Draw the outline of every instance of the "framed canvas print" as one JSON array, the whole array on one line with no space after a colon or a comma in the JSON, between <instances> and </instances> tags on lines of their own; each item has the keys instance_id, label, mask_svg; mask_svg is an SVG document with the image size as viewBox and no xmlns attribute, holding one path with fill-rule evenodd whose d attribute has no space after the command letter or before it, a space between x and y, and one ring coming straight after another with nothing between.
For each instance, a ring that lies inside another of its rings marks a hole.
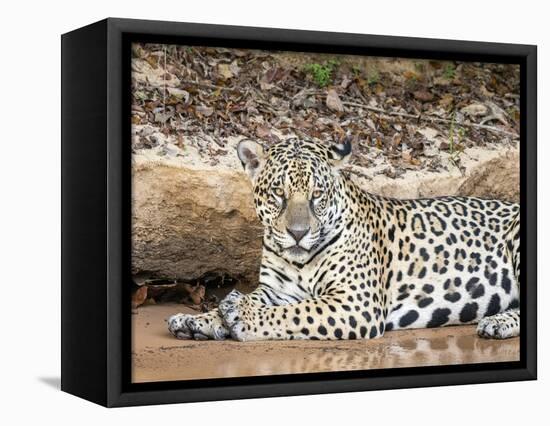
<instances>
[{"instance_id":1,"label":"framed canvas print","mask_svg":"<svg viewBox=\"0 0 550 426\"><path fill-rule=\"evenodd\" d=\"M115 19L107 19L62 36L62 390L107 406L118 406L536 379L536 46Z\"/></svg>"}]
</instances>

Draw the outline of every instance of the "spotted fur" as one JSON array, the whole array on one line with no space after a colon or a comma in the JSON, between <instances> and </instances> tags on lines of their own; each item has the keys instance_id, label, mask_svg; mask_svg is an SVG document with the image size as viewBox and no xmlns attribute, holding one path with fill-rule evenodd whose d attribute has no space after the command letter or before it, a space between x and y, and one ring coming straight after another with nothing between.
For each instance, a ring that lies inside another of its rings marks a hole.
<instances>
[{"instance_id":1,"label":"spotted fur","mask_svg":"<svg viewBox=\"0 0 550 426\"><path fill-rule=\"evenodd\" d=\"M263 253L258 288L248 295L234 291L227 296L216 310L197 316L177 314L169 319L169 330L179 338L256 340L277 339L365 339L381 337L388 330L478 323L478 334L483 337L505 338L519 335L519 206L513 203L469 197L448 197L407 200L392 199L370 194L359 188L341 168L352 150L349 142L331 148L311 141L291 139L272 146L265 154L259 145L251 141L242 141L238 149L240 158L253 183L253 194L257 213L264 226Z\"/></svg>"}]
</instances>

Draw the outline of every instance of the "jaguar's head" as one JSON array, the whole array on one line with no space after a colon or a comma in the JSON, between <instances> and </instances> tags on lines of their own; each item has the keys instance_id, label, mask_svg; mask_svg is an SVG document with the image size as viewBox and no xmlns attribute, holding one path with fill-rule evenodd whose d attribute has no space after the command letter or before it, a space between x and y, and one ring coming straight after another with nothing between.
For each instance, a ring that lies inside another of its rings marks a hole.
<instances>
[{"instance_id":1,"label":"jaguar's head","mask_svg":"<svg viewBox=\"0 0 550 426\"><path fill-rule=\"evenodd\" d=\"M342 209L342 191L339 170L351 155L351 143L348 138L340 144L329 147L311 141L296 139L289 139L273 145L266 152L259 143L249 140L242 140L237 148L239 158L252 181L256 211L265 228L265 236L273 243L276 250L285 257L301 262L305 261L314 254L315 249L320 246L334 234L342 225L341 213Z\"/></svg>"}]
</instances>

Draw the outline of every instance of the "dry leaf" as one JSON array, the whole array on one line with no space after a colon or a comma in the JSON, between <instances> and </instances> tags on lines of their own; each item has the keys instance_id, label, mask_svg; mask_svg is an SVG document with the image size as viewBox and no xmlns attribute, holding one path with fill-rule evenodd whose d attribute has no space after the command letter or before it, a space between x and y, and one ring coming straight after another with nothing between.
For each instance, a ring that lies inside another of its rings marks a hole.
<instances>
[{"instance_id":1,"label":"dry leaf","mask_svg":"<svg viewBox=\"0 0 550 426\"><path fill-rule=\"evenodd\" d=\"M148 290L146 285L143 285L138 288L132 295L131 306L132 304L132 309L135 309L144 303L147 298L147 294Z\"/></svg>"},{"instance_id":2,"label":"dry leaf","mask_svg":"<svg viewBox=\"0 0 550 426\"><path fill-rule=\"evenodd\" d=\"M420 90L419 91L415 91L413 94L414 98L420 101L424 102L428 102L433 100L434 99L434 95L431 93L426 91Z\"/></svg>"},{"instance_id":3,"label":"dry leaf","mask_svg":"<svg viewBox=\"0 0 550 426\"><path fill-rule=\"evenodd\" d=\"M178 99L184 100L185 103L187 103L189 99L189 93L185 90L171 87L167 87L167 92L171 95Z\"/></svg>"},{"instance_id":4,"label":"dry leaf","mask_svg":"<svg viewBox=\"0 0 550 426\"><path fill-rule=\"evenodd\" d=\"M454 96L451 94L444 94L439 101L439 105L444 108L448 108L449 106L453 104L454 100Z\"/></svg>"},{"instance_id":5,"label":"dry leaf","mask_svg":"<svg viewBox=\"0 0 550 426\"><path fill-rule=\"evenodd\" d=\"M336 90L332 89L331 89L327 91L326 104L328 108L334 111L343 112L344 110L344 106L341 101Z\"/></svg>"},{"instance_id":6,"label":"dry leaf","mask_svg":"<svg viewBox=\"0 0 550 426\"><path fill-rule=\"evenodd\" d=\"M401 143L402 139L402 134L400 133L395 133L392 138L392 144L393 146L397 146Z\"/></svg>"},{"instance_id":7,"label":"dry leaf","mask_svg":"<svg viewBox=\"0 0 550 426\"><path fill-rule=\"evenodd\" d=\"M195 111L203 116L208 117L212 115L214 111L215 110L211 107L208 107L203 105L199 105L195 107Z\"/></svg>"},{"instance_id":8,"label":"dry leaf","mask_svg":"<svg viewBox=\"0 0 550 426\"><path fill-rule=\"evenodd\" d=\"M464 107L460 110L463 114L468 115L471 117L485 116L488 112L488 108L486 105L478 103L474 103Z\"/></svg>"},{"instance_id":9,"label":"dry leaf","mask_svg":"<svg viewBox=\"0 0 550 426\"><path fill-rule=\"evenodd\" d=\"M271 135L271 131L269 127L265 126L258 126L256 129L256 135L260 138L265 139L270 137Z\"/></svg>"},{"instance_id":10,"label":"dry leaf","mask_svg":"<svg viewBox=\"0 0 550 426\"><path fill-rule=\"evenodd\" d=\"M434 141L439 132L435 129L427 127L423 127L425 128L421 128L417 129L417 132L423 136L429 141Z\"/></svg>"},{"instance_id":11,"label":"dry leaf","mask_svg":"<svg viewBox=\"0 0 550 426\"><path fill-rule=\"evenodd\" d=\"M240 68L238 65L237 60L234 60L229 66L229 70L231 71L232 75L236 77L238 76L240 72Z\"/></svg>"},{"instance_id":12,"label":"dry leaf","mask_svg":"<svg viewBox=\"0 0 550 426\"><path fill-rule=\"evenodd\" d=\"M189 297L194 305L199 305L203 301L205 294L205 286L201 285L198 285L194 286L190 284L185 283L184 285L183 283L183 288L189 293Z\"/></svg>"},{"instance_id":13,"label":"dry leaf","mask_svg":"<svg viewBox=\"0 0 550 426\"><path fill-rule=\"evenodd\" d=\"M229 64L218 64L217 69L219 75L222 79L226 80L230 79L234 77L234 75Z\"/></svg>"}]
</instances>

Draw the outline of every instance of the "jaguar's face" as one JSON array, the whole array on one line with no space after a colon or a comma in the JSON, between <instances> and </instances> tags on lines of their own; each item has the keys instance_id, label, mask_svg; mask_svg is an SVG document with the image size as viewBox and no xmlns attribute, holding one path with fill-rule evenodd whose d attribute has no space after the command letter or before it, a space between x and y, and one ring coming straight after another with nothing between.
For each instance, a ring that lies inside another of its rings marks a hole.
<instances>
[{"instance_id":1,"label":"jaguar's face","mask_svg":"<svg viewBox=\"0 0 550 426\"><path fill-rule=\"evenodd\" d=\"M341 203L338 202L338 167L351 152L351 146L349 141L332 149L313 142L294 139L290 139L274 145L265 154L259 144L250 140L240 141L238 148L239 158L252 180L254 189L254 199L257 213L265 228L266 234L276 245L280 253L298 260L305 260L331 233L339 224Z\"/></svg>"}]
</instances>

